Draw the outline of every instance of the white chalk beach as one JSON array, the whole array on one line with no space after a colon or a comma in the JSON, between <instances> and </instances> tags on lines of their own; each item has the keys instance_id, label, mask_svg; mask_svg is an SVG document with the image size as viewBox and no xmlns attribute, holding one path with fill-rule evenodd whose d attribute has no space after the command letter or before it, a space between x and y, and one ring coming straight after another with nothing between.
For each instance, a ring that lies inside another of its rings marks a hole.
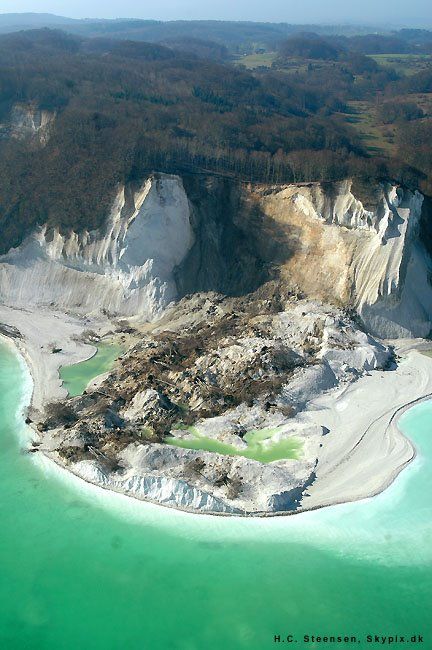
<instances>
[{"instance_id":1,"label":"white chalk beach","mask_svg":"<svg viewBox=\"0 0 432 650\"><path fill-rule=\"evenodd\" d=\"M427 341L410 341L396 342L396 353L402 356L395 371L374 371L341 391L324 395L311 404L309 414L312 419L327 427L330 431L324 438L317 470L317 478L304 497L303 506L307 509L362 499L377 494L386 488L415 455L414 447L397 426L398 419L405 409L417 401L431 397L432 391L432 359L419 351L428 347Z\"/></svg>"}]
</instances>

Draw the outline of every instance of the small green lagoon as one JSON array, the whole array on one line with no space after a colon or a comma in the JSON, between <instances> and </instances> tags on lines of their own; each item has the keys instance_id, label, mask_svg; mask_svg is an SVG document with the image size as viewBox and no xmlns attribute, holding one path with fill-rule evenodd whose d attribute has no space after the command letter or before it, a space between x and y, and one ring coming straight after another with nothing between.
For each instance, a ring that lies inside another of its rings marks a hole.
<instances>
[{"instance_id":1,"label":"small green lagoon","mask_svg":"<svg viewBox=\"0 0 432 650\"><path fill-rule=\"evenodd\" d=\"M282 440L268 443L278 430L277 428L271 428L249 431L243 438L247 444L247 448L243 449L238 449L234 445L222 442L200 434L195 427L185 427L194 438L185 439L166 437L165 442L170 445L183 448L214 452L227 455L236 456L241 456L265 463L286 459L298 459L301 451L301 442L293 438L286 440Z\"/></svg>"},{"instance_id":2,"label":"small green lagoon","mask_svg":"<svg viewBox=\"0 0 432 650\"><path fill-rule=\"evenodd\" d=\"M67 389L69 397L73 397L82 394L91 380L104 373L110 370L113 365L115 360L122 353L122 346L109 342L102 342L97 344L97 352L90 358L82 362L66 366L60 367L60 377L63 382L63 386Z\"/></svg>"}]
</instances>

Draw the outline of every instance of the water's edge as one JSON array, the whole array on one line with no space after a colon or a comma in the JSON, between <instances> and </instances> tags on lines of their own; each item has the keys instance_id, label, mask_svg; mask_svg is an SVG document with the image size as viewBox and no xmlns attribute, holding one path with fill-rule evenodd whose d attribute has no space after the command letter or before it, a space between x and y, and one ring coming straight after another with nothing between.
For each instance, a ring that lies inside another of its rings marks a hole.
<instances>
[{"instance_id":1,"label":"water's edge","mask_svg":"<svg viewBox=\"0 0 432 650\"><path fill-rule=\"evenodd\" d=\"M222 512L205 512L167 504L118 490L113 487L86 480L69 466L61 462L57 456L48 452L41 450L32 454L33 456L42 455L49 463L53 463L56 467L66 474L72 475L84 484L102 490L108 495L113 493L123 496L136 502L147 503L162 508L185 513L189 515L194 515L215 517L256 519L281 517L285 518L330 508L337 506L368 500L377 496L389 488L404 469L408 467L414 460L417 454L416 446L411 439L407 437L403 431L398 425L399 420L406 411L415 406L432 398L432 393L428 393L397 408L390 417L386 427L386 432L391 427L396 427L399 433L410 444L412 451L412 456L393 471L386 482L376 491L364 497L351 499L347 498L295 511L240 513L233 514ZM29 410L34 389L34 381L31 371L31 367L27 361L25 350L25 346L20 345L20 341L1 334L0 339L6 342L8 346L15 354L29 379L28 385L22 399L19 410L20 416L25 419ZM39 431L31 424L23 426L32 431L32 436L25 437L25 443L29 443L32 439L40 440ZM94 357L97 353L97 349L90 358Z\"/></svg>"}]
</instances>

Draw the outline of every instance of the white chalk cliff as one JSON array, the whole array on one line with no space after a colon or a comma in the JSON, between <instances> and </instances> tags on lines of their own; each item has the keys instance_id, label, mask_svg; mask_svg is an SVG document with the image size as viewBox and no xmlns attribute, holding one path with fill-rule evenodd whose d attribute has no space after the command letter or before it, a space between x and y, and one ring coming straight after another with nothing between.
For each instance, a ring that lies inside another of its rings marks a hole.
<instances>
[{"instance_id":1,"label":"white chalk cliff","mask_svg":"<svg viewBox=\"0 0 432 650\"><path fill-rule=\"evenodd\" d=\"M298 244L282 269L286 280L311 297L354 307L369 330L376 335L387 338L428 336L432 328L432 289L429 279L432 267L432 261L419 236L423 197L419 192L412 192L388 183L376 188L371 188L371 195L375 194L373 209L368 209L351 193L351 182L347 181L324 187L318 184L273 188L272 192L256 190L263 212L281 227L292 233Z\"/></svg>"},{"instance_id":2,"label":"white chalk cliff","mask_svg":"<svg viewBox=\"0 0 432 650\"><path fill-rule=\"evenodd\" d=\"M281 243L277 242L277 259L266 258L266 262L279 267L281 279L288 288L295 288L308 297L355 308L371 332L382 337L427 336L431 330L432 290L429 280L432 262L419 236L423 196L388 183L371 189L373 208L367 208L352 193L350 180L329 185L311 184L279 186L235 186L236 203L227 207L227 214L234 214L244 233L254 231L256 259L273 238L272 224L285 235ZM104 227L96 231L64 234L42 227L27 238L21 246L0 258L0 301L15 306L49 306L85 314L103 310L112 315L138 315L146 319L155 319L169 303L179 297L178 282L185 260L196 254L205 234L208 213L207 204L199 205L199 192L192 203L179 176L153 174L139 187L126 186L119 189ZM214 267L223 266L223 247L212 232L205 251L218 251L211 262ZM264 215L259 225L248 222L248 209L252 205ZM204 251L200 255L200 274L205 273L210 262ZM191 277L188 286L193 291L201 290ZM201 211L200 224L193 216Z\"/></svg>"},{"instance_id":3,"label":"white chalk cliff","mask_svg":"<svg viewBox=\"0 0 432 650\"><path fill-rule=\"evenodd\" d=\"M11 251L1 259L0 296L2 302L20 307L31 305L51 306L84 314L104 310L112 314L130 315L139 314L146 318L153 318L176 297L176 292L173 271L186 255L193 243L194 237L190 221L190 207L181 181L178 177L164 176L150 178L136 190L121 188L116 197L104 230L63 235L55 230L49 233L45 226L34 233L17 249Z\"/></svg>"}]
</instances>

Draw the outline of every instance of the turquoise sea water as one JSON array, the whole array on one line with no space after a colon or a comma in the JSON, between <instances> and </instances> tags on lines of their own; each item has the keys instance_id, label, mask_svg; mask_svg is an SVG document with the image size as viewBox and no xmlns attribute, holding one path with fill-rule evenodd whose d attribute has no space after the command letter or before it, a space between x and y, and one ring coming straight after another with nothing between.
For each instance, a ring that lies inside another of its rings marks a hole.
<instances>
[{"instance_id":1,"label":"turquoise sea water","mask_svg":"<svg viewBox=\"0 0 432 650\"><path fill-rule=\"evenodd\" d=\"M403 416L402 428L415 441L420 454L390 488L376 498L286 518L256 520L189 515L109 494L69 476L38 455L26 455L19 451L27 434L20 411L29 393L28 373L10 349L0 347L0 648L17 650L225 650L275 648L274 635L295 635L297 648L348 647L343 645L303 643L303 634L358 635L357 648L379 647L366 642L365 634L424 634L424 650L432 648L430 605L432 601L432 507L431 503L432 403L421 404Z\"/></svg>"}]
</instances>

